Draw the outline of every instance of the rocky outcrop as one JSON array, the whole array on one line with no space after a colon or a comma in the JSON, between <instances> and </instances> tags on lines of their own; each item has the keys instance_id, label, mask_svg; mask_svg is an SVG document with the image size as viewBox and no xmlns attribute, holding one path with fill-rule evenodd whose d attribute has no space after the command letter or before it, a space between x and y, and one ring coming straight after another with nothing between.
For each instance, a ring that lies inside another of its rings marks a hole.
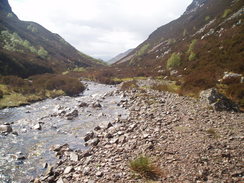
<instances>
[{"instance_id":1,"label":"rocky outcrop","mask_svg":"<svg viewBox=\"0 0 244 183\"><path fill-rule=\"evenodd\" d=\"M212 89L205 90L200 93L200 99L206 104L212 107L216 111L233 111L238 112L239 110L239 109L238 105L234 103L234 102L227 98L223 95L218 92L216 88L210 88Z\"/></svg>"}]
</instances>

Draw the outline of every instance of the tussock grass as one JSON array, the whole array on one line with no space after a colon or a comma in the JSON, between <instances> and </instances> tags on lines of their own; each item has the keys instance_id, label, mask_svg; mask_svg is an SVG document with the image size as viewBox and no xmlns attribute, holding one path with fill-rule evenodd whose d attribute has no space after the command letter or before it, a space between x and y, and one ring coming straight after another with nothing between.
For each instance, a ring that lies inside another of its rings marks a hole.
<instances>
[{"instance_id":1,"label":"tussock grass","mask_svg":"<svg viewBox=\"0 0 244 183\"><path fill-rule=\"evenodd\" d=\"M156 167L147 156L140 155L139 157L135 159L130 161L129 165L132 171L138 174L143 178L154 180L157 180L157 178L162 176L162 170L161 172L160 168Z\"/></svg>"}]
</instances>

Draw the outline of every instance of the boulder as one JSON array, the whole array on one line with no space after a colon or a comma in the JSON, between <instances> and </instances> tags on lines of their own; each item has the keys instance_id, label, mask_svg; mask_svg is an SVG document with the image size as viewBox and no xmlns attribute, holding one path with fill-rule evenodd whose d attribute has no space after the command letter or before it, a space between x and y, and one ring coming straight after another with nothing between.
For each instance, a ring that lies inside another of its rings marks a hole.
<instances>
[{"instance_id":1,"label":"boulder","mask_svg":"<svg viewBox=\"0 0 244 183\"><path fill-rule=\"evenodd\" d=\"M234 102L227 98L223 95L218 92L216 88L210 88L212 89L205 90L200 93L200 97L201 101L212 107L213 107L214 110L219 111L233 111L237 112L240 111L238 105L234 103Z\"/></svg>"},{"instance_id":2,"label":"boulder","mask_svg":"<svg viewBox=\"0 0 244 183\"><path fill-rule=\"evenodd\" d=\"M13 131L11 125L7 124L5 125L0 125L0 133L11 133Z\"/></svg>"},{"instance_id":3,"label":"boulder","mask_svg":"<svg viewBox=\"0 0 244 183\"><path fill-rule=\"evenodd\" d=\"M231 72L224 72L224 76L223 77L220 81L221 83L226 84L241 83L242 78L242 74L235 73Z\"/></svg>"}]
</instances>

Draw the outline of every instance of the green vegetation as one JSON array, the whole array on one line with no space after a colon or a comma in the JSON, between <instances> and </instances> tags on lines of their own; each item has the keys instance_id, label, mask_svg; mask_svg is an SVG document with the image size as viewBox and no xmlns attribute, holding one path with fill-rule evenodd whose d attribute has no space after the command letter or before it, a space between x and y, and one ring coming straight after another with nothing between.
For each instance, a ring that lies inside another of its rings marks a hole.
<instances>
[{"instance_id":1,"label":"green vegetation","mask_svg":"<svg viewBox=\"0 0 244 183\"><path fill-rule=\"evenodd\" d=\"M37 26L36 28L35 26L31 24L27 26L27 29L34 33L38 32Z\"/></svg>"},{"instance_id":2,"label":"green vegetation","mask_svg":"<svg viewBox=\"0 0 244 183\"><path fill-rule=\"evenodd\" d=\"M120 89L126 91L124 90L129 90L138 88L139 86L137 84L136 80L133 80L129 81L123 82Z\"/></svg>"},{"instance_id":3,"label":"green vegetation","mask_svg":"<svg viewBox=\"0 0 244 183\"><path fill-rule=\"evenodd\" d=\"M232 11L231 9L226 9L223 14L222 17L222 18L226 18Z\"/></svg>"},{"instance_id":4,"label":"green vegetation","mask_svg":"<svg viewBox=\"0 0 244 183\"><path fill-rule=\"evenodd\" d=\"M0 79L0 108L17 106L30 103L31 102L41 100L47 98L53 98L62 95L67 95L71 96L76 95L85 90L84 86L78 79L67 76L51 74L46 74L40 75L33 76L27 80L25 80L16 76L1 76Z\"/></svg>"},{"instance_id":5,"label":"green vegetation","mask_svg":"<svg viewBox=\"0 0 244 183\"><path fill-rule=\"evenodd\" d=\"M159 168L155 167L148 157L144 156L140 155L142 156L140 156L134 160L130 161L130 165L129 165L131 169L132 170L136 173L140 175L142 177L147 179L151 179L154 180L161 175L161 172Z\"/></svg>"},{"instance_id":6,"label":"green vegetation","mask_svg":"<svg viewBox=\"0 0 244 183\"><path fill-rule=\"evenodd\" d=\"M48 54L48 52L42 47L41 46L37 53L40 57L44 59L47 58Z\"/></svg>"},{"instance_id":7,"label":"green vegetation","mask_svg":"<svg viewBox=\"0 0 244 183\"><path fill-rule=\"evenodd\" d=\"M209 135L214 138L217 138L218 136L218 135L215 129L211 128L206 131L208 135Z\"/></svg>"},{"instance_id":8,"label":"green vegetation","mask_svg":"<svg viewBox=\"0 0 244 183\"><path fill-rule=\"evenodd\" d=\"M151 44L147 43L141 47L137 52L137 56L140 56L144 54L149 47L150 45Z\"/></svg>"},{"instance_id":9,"label":"green vegetation","mask_svg":"<svg viewBox=\"0 0 244 183\"><path fill-rule=\"evenodd\" d=\"M181 60L180 55L181 54L177 53L174 52L167 61L167 66L166 64L167 69L179 66L181 64Z\"/></svg>"},{"instance_id":10,"label":"green vegetation","mask_svg":"<svg viewBox=\"0 0 244 183\"><path fill-rule=\"evenodd\" d=\"M210 20L210 16L206 16L205 18L205 22L206 21Z\"/></svg>"},{"instance_id":11,"label":"green vegetation","mask_svg":"<svg viewBox=\"0 0 244 183\"><path fill-rule=\"evenodd\" d=\"M167 81L165 80L164 82L160 84L156 84L151 87L153 90L162 91L166 91L175 93L179 93L179 92L181 88L181 86L176 84L176 82L171 81Z\"/></svg>"},{"instance_id":12,"label":"green vegetation","mask_svg":"<svg viewBox=\"0 0 244 183\"><path fill-rule=\"evenodd\" d=\"M144 80L148 78L146 77L129 77L127 78L113 78L113 81L120 82L124 82L136 80Z\"/></svg>"},{"instance_id":13,"label":"green vegetation","mask_svg":"<svg viewBox=\"0 0 244 183\"><path fill-rule=\"evenodd\" d=\"M7 18L12 18L14 16L13 13L8 13L7 16Z\"/></svg>"},{"instance_id":14,"label":"green vegetation","mask_svg":"<svg viewBox=\"0 0 244 183\"><path fill-rule=\"evenodd\" d=\"M26 49L33 53L38 55L43 58L46 58L48 54L48 52L42 47L41 47L38 49L37 49L33 46L32 46L30 42L26 40L24 40L16 33L11 33L7 30L3 31L1 31L0 38L3 42L4 44L3 48L10 51L20 52L24 52L24 49Z\"/></svg>"},{"instance_id":15,"label":"green vegetation","mask_svg":"<svg viewBox=\"0 0 244 183\"><path fill-rule=\"evenodd\" d=\"M197 40L195 39L193 40L192 40L191 44L190 44L188 49L187 54L189 54L188 60L191 61L193 61L196 57L196 53L194 51L195 46L197 42Z\"/></svg>"},{"instance_id":16,"label":"green vegetation","mask_svg":"<svg viewBox=\"0 0 244 183\"><path fill-rule=\"evenodd\" d=\"M77 68L73 69L73 71L78 72L83 72L87 70L83 67L75 67Z\"/></svg>"},{"instance_id":17,"label":"green vegetation","mask_svg":"<svg viewBox=\"0 0 244 183\"><path fill-rule=\"evenodd\" d=\"M193 51L195 46L197 42L197 40L195 39L193 40L192 40L191 44L189 46L187 53L189 54Z\"/></svg>"},{"instance_id":18,"label":"green vegetation","mask_svg":"<svg viewBox=\"0 0 244 183\"><path fill-rule=\"evenodd\" d=\"M188 59L190 61L191 61L195 60L196 56L196 55L197 54L192 51L189 56Z\"/></svg>"}]
</instances>

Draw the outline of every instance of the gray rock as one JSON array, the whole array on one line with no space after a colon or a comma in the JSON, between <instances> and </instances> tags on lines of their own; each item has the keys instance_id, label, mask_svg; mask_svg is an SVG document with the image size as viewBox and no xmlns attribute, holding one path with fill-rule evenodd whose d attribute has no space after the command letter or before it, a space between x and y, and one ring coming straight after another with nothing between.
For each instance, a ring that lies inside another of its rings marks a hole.
<instances>
[{"instance_id":1,"label":"gray rock","mask_svg":"<svg viewBox=\"0 0 244 183\"><path fill-rule=\"evenodd\" d=\"M11 125L0 125L0 133L11 133L13 131Z\"/></svg>"},{"instance_id":2,"label":"gray rock","mask_svg":"<svg viewBox=\"0 0 244 183\"><path fill-rule=\"evenodd\" d=\"M79 157L77 153L73 152L71 152L70 155L70 159L73 161L79 161Z\"/></svg>"},{"instance_id":3,"label":"gray rock","mask_svg":"<svg viewBox=\"0 0 244 183\"><path fill-rule=\"evenodd\" d=\"M64 173L64 174L68 174L73 171L74 168L71 166L69 166L65 168Z\"/></svg>"},{"instance_id":4,"label":"gray rock","mask_svg":"<svg viewBox=\"0 0 244 183\"><path fill-rule=\"evenodd\" d=\"M94 132L92 131L90 132L89 132L85 135L84 140L86 142L90 140L94 137Z\"/></svg>"},{"instance_id":5,"label":"gray rock","mask_svg":"<svg viewBox=\"0 0 244 183\"><path fill-rule=\"evenodd\" d=\"M238 105L234 103L234 102L227 98L223 95L218 92L216 88L210 88L212 89L205 90L200 93L200 97L201 101L205 103L210 106L212 106L214 110L219 111L233 111L237 112L240 111Z\"/></svg>"},{"instance_id":6,"label":"gray rock","mask_svg":"<svg viewBox=\"0 0 244 183\"><path fill-rule=\"evenodd\" d=\"M97 146L97 144L101 141L97 138L96 138L92 140L89 144L93 146Z\"/></svg>"},{"instance_id":7,"label":"gray rock","mask_svg":"<svg viewBox=\"0 0 244 183\"><path fill-rule=\"evenodd\" d=\"M75 109L65 115L67 119L67 120L71 120L78 116L78 110Z\"/></svg>"},{"instance_id":8,"label":"gray rock","mask_svg":"<svg viewBox=\"0 0 244 183\"><path fill-rule=\"evenodd\" d=\"M57 182L55 183L65 183L61 177L57 180Z\"/></svg>"},{"instance_id":9,"label":"gray rock","mask_svg":"<svg viewBox=\"0 0 244 183\"><path fill-rule=\"evenodd\" d=\"M91 169L89 167L85 167L82 172L84 173L82 174L86 176L90 174Z\"/></svg>"},{"instance_id":10,"label":"gray rock","mask_svg":"<svg viewBox=\"0 0 244 183\"><path fill-rule=\"evenodd\" d=\"M93 129L96 131L102 130L101 129L101 127L99 126L97 126Z\"/></svg>"},{"instance_id":11,"label":"gray rock","mask_svg":"<svg viewBox=\"0 0 244 183\"><path fill-rule=\"evenodd\" d=\"M83 102L79 104L79 107L88 107L88 104L84 102Z\"/></svg>"},{"instance_id":12,"label":"gray rock","mask_svg":"<svg viewBox=\"0 0 244 183\"><path fill-rule=\"evenodd\" d=\"M92 107L95 108L101 108L103 106L98 102L94 102L93 104L92 102Z\"/></svg>"},{"instance_id":13,"label":"gray rock","mask_svg":"<svg viewBox=\"0 0 244 183\"><path fill-rule=\"evenodd\" d=\"M103 176L103 172L99 171L96 173L97 178L98 177L102 177Z\"/></svg>"},{"instance_id":14,"label":"gray rock","mask_svg":"<svg viewBox=\"0 0 244 183\"><path fill-rule=\"evenodd\" d=\"M41 127L40 123L39 123L33 126L34 131L35 130L41 130L42 129L42 125Z\"/></svg>"}]
</instances>

